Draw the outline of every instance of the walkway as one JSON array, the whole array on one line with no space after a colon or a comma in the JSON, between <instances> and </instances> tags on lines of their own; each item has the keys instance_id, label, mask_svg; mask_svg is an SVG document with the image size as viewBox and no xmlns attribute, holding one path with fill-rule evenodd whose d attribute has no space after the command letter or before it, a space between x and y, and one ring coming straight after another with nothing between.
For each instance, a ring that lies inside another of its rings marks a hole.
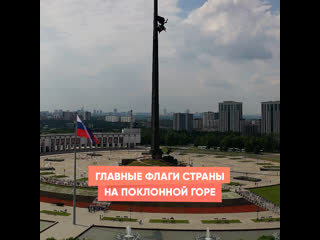
<instances>
[{"instance_id":1,"label":"walkway","mask_svg":"<svg viewBox=\"0 0 320 240\"><path fill-rule=\"evenodd\" d=\"M130 212L110 211L104 213L101 211L94 213L89 213L87 208L77 208L77 225L72 224L73 215L67 216L54 216L40 213L40 218L45 220L58 221L59 223L40 234L40 240L44 240L50 237L54 237L58 239L77 236L88 228L93 224L98 225L117 227L122 227L124 228L129 225L133 228L158 229L197 230L204 230L208 227L217 230L234 230L257 229L265 229L280 228L280 222L256 223L250 220L257 218L257 213L241 213L219 214L178 214L156 213L137 213L135 212L131 213L131 217L140 220L144 223L141 226L138 222L134 223L104 221L100 221L100 214L110 217L122 216L126 216L130 217ZM214 220L215 218L238 219L243 223L231 224L202 224L200 220ZM169 218L173 217L178 220L189 220L190 224L149 223L149 219L161 219L165 217ZM63 207L57 207L56 205L40 202L40 210L62 210L67 209L67 212L72 213L72 207L65 206ZM266 212L259 212L259 217L278 217L280 216L266 210Z\"/></svg>"}]
</instances>

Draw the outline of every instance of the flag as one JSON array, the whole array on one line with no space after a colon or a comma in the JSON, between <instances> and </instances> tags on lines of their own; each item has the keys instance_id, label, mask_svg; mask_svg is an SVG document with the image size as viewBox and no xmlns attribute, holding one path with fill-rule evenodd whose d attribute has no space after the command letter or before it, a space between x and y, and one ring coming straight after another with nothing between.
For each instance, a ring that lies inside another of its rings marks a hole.
<instances>
[{"instance_id":1,"label":"flag","mask_svg":"<svg viewBox=\"0 0 320 240\"><path fill-rule=\"evenodd\" d=\"M86 138L90 139L91 143L94 144L99 144L99 142L92 133L89 128L86 127L81 120L77 114L77 136Z\"/></svg>"}]
</instances>

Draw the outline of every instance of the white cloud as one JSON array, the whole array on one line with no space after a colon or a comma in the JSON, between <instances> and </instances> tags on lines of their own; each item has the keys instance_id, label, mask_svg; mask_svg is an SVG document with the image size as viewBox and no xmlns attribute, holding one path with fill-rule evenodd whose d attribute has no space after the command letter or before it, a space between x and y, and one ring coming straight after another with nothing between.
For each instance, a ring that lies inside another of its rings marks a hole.
<instances>
[{"instance_id":1,"label":"white cloud","mask_svg":"<svg viewBox=\"0 0 320 240\"><path fill-rule=\"evenodd\" d=\"M208 0L201 8L194 10L185 20L178 17L180 10L177 6L178 0L161 0L159 4L159 14L169 19L166 32L160 33L160 103L170 111L182 111L187 108L194 111L217 110L211 108L226 99L244 100L244 112L258 113L259 107L258 103L269 98L279 98L280 66L280 15L271 14L267 5L258 0ZM149 111L151 104L151 76L153 0L137 0L133 1L121 0L40 0L40 48L41 106L53 109L53 103L64 108L71 108L81 106L100 106L105 109L112 109L114 105L127 111L129 105L138 111ZM86 96L70 96L75 88Z\"/></svg>"}]
</instances>

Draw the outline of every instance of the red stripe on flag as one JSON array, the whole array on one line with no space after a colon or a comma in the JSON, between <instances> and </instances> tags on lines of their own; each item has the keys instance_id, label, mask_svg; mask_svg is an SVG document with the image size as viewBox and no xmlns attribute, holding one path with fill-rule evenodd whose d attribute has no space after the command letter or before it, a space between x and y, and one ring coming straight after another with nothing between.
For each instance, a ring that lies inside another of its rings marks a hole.
<instances>
[{"instance_id":1,"label":"red stripe on flag","mask_svg":"<svg viewBox=\"0 0 320 240\"><path fill-rule=\"evenodd\" d=\"M81 129L77 129L77 136L86 138L90 138L90 137L85 130Z\"/></svg>"}]
</instances>

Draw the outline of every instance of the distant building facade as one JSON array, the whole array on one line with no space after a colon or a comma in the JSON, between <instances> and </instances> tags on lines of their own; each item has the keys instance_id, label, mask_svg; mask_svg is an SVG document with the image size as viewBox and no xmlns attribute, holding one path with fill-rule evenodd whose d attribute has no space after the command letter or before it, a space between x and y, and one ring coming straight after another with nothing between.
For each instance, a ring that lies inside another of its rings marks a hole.
<instances>
[{"instance_id":1,"label":"distant building facade","mask_svg":"<svg viewBox=\"0 0 320 240\"><path fill-rule=\"evenodd\" d=\"M193 129L193 114L187 113L174 113L173 118L173 130L178 131L192 131Z\"/></svg>"},{"instance_id":2,"label":"distant building facade","mask_svg":"<svg viewBox=\"0 0 320 240\"><path fill-rule=\"evenodd\" d=\"M91 112L85 111L80 113L79 114L80 118L84 121L90 121L91 119L91 114L92 116Z\"/></svg>"},{"instance_id":3,"label":"distant building facade","mask_svg":"<svg viewBox=\"0 0 320 240\"><path fill-rule=\"evenodd\" d=\"M202 130L203 126L203 119L201 118L197 118L193 119L193 130L200 131Z\"/></svg>"},{"instance_id":4,"label":"distant building facade","mask_svg":"<svg viewBox=\"0 0 320 240\"><path fill-rule=\"evenodd\" d=\"M121 116L120 119L121 122L125 122L130 123L131 122L135 122L135 118L131 116Z\"/></svg>"},{"instance_id":5,"label":"distant building facade","mask_svg":"<svg viewBox=\"0 0 320 240\"><path fill-rule=\"evenodd\" d=\"M70 112L68 111L64 112L66 111L62 112L62 120L71 121L75 121L76 117L76 113L74 112Z\"/></svg>"},{"instance_id":6,"label":"distant building facade","mask_svg":"<svg viewBox=\"0 0 320 240\"><path fill-rule=\"evenodd\" d=\"M204 112L203 115L203 131L218 131L219 129L219 113L213 112Z\"/></svg>"},{"instance_id":7,"label":"distant building facade","mask_svg":"<svg viewBox=\"0 0 320 240\"><path fill-rule=\"evenodd\" d=\"M115 116L111 115L113 116L105 116L105 121L110 122L127 122L125 123L135 122L135 118L131 116Z\"/></svg>"},{"instance_id":8,"label":"distant building facade","mask_svg":"<svg viewBox=\"0 0 320 240\"><path fill-rule=\"evenodd\" d=\"M134 148L141 143L141 131L137 127L132 129L124 129L119 133L93 133L99 142L96 146L91 144L90 140L85 138L75 138L74 133L66 134L46 134L40 135L40 154L57 153L66 152L70 152L74 151L75 146L79 151L90 151L93 149L97 150L110 149L119 149Z\"/></svg>"},{"instance_id":9,"label":"distant building facade","mask_svg":"<svg viewBox=\"0 0 320 240\"><path fill-rule=\"evenodd\" d=\"M120 118L121 120L120 116L115 116L111 115L113 116L105 116L105 121L110 122L120 122Z\"/></svg>"},{"instance_id":10,"label":"distant building facade","mask_svg":"<svg viewBox=\"0 0 320 240\"><path fill-rule=\"evenodd\" d=\"M225 101L221 103L219 103L219 131L222 132L227 132L231 131L236 132L240 132L241 130L240 122L242 118L243 120L242 103L240 102L229 101Z\"/></svg>"},{"instance_id":11,"label":"distant building facade","mask_svg":"<svg viewBox=\"0 0 320 240\"><path fill-rule=\"evenodd\" d=\"M259 135L261 132L261 119L242 119L241 122L241 135L246 136L252 136Z\"/></svg>"},{"instance_id":12,"label":"distant building facade","mask_svg":"<svg viewBox=\"0 0 320 240\"><path fill-rule=\"evenodd\" d=\"M267 102L262 102L261 105L261 111L262 115L261 124L261 133L264 134L280 133L280 101L271 101Z\"/></svg>"}]
</instances>

